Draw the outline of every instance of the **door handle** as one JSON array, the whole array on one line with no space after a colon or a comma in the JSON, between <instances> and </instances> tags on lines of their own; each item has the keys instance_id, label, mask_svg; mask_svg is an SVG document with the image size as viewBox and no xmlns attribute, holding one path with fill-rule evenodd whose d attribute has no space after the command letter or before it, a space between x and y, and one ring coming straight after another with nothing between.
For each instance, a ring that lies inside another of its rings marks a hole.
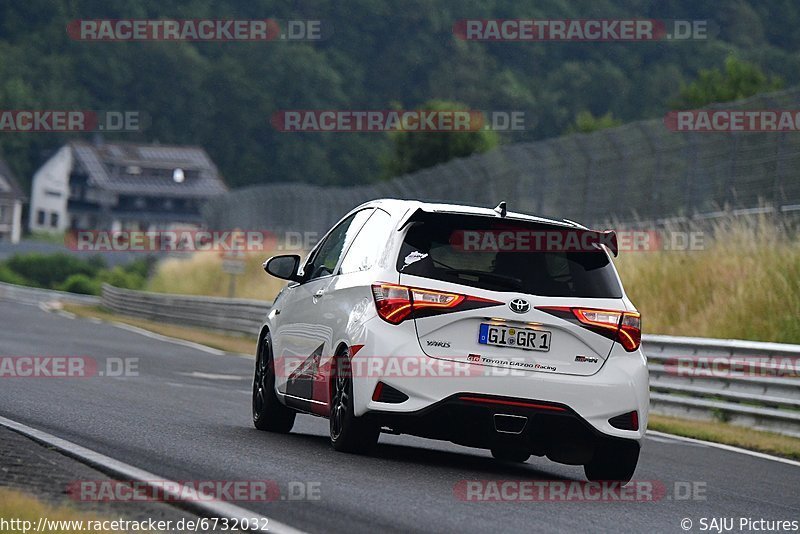
<instances>
[{"instance_id":1,"label":"door handle","mask_svg":"<svg viewBox=\"0 0 800 534\"><path fill-rule=\"evenodd\" d=\"M324 291L323 289L319 289L314 295L314 298L315 300L320 298L324 295Z\"/></svg>"}]
</instances>

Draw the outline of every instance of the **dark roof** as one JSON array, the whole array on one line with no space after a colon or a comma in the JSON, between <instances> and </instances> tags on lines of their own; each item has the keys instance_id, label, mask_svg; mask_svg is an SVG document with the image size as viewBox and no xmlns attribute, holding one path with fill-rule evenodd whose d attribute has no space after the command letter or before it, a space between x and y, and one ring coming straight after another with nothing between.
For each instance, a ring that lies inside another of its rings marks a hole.
<instances>
[{"instance_id":1,"label":"dark roof","mask_svg":"<svg viewBox=\"0 0 800 534\"><path fill-rule=\"evenodd\" d=\"M183 146L151 145L127 143L108 143L92 144L74 141L71 145L76 162L76 170L85 172L91 185L115 193L151 196L161 196L195 198L208 198L228 191L217 169L205 151L201 147ZM185 179L181 184L173 180L173 171L179 168L184 171Z\"/></svg>"},{"instance_id":2,"label":"dark roof","mask_svg":"<svg viewBox=\"0 0 800 534\"><path fill-rule=\"evenodd\" d=\"M17 181L13 173L4 160L0 159L0 196L16 198L21 199L25 198L24 192Z\"/></svg>"}]
</instances>

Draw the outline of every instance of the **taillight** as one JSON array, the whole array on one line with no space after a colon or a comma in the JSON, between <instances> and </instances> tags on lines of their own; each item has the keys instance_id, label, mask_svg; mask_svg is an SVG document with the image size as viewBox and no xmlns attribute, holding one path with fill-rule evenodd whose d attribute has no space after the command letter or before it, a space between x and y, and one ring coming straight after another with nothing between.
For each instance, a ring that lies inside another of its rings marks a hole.
<instances>
[{"instance_id":1,"label":"taillight","mask_svg":"<svg viewBox=\"0 0 800 534\"><path fill-rule=\"evenodd\" d=\"M455 311L459 311L503 304L502 302L461 294L410 287L395 284L383 283L372 284L372 291L378 314L381 318L392 324L398 324L409 318L417 318Z\"/></svg>"},{"instance_id":2,"label":"taillight","mask_svg":"<svg viewBox=\"0 0 800 534\"><path fill-rule=\"evenodd\" d=\"M379 316L388 322L394 324L398 324L407 318L411 313L411 302L408 288L389 284L372 284L372 290L374 299Z\"/></svg>"},{"instance_id":3,"label":"taillight","mask_svg":"<svg viewBox=\"0 0 800 534\"><path fill-rule=\"evenodd\" d=\"M612 310L554 306L542 306L537 309L577 323L601 335L619 342L626 351L631 352L639 348L641 341L641 320L639 312L624 312Z\"/></svg>"},{"instance_id":4,"label":"taillight","mask_svg":"<svg viewBox=\"0 0 800 534\"><path fill-rule=\"evenodd\" d=\"M639 313L633 312L625 312L623 315L618 336L620 342L625 349L630 352L639 348L641 341L641 318Z\"/></svg>"}]
</instances>

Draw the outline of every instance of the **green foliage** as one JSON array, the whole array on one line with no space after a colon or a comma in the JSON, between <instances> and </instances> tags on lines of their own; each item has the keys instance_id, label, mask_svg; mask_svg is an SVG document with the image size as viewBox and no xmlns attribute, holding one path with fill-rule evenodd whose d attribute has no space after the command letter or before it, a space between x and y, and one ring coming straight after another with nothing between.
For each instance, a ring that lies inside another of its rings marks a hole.
<instances>
[{"instance_id":1,"label":"green foliage","mask_svg":"<svg viewBox=\"0 0 800 534\"><path fill-rule=\"evenodd\" d=\"M585 110L578 113L574 123L567 128L567 133L590 133L604 129L611 128L621 125L622 121L614 118L611 112L599 117L595 117L591 112Z\"/></svg>"},{"instance_id":2,"label":"green foliage","mask_svg":"<svg viewBox=\"0 0 800 534\"><path fill-rule=\"evenodd\" d=\"M22 285L87 294L100 294L101 283L108 283L117 287L132 289L144 289L147 276L154 259L138 259L126 265L107 269L105 261L101 256L93 256L86 259L62 253L48 255L36 253L13 256L0 264L0 281Z\"/></svg>"},{"instance_id":3,"label":"green foliage","mask_svg":"<svg viewBox=\"0 0 800 534\"><path fill-rule=\"evenodd\" d=\"M81 274L91 277L95 276L103 266L102 258L89 260L85 260L68 254L47 254L32 253L20 255L14 255L6 261L7 268L28 281L30 285L43 288L54 289L72 275Z\"/></svg>"},{"instance_id":4,"label":"green foliage","mask_svg":"<svg viewBox=\"0 0 800 534\"><path fill-rule=\"evenodd\" d=\"M707 104L733 101L749 97L759 93L773 91L783 87L783 80L776 77L769 77L755 64L739 60L732 55L726 58L723 70L717 69L702 69L699 73L697 79L681 89L679 98L673 103L673 107L677 109L697 108Z\"/></svg>"},{"instance_id":5,"label":"green foliage","mask_svg":"<svg viewBox=\"0 0 800 534\"><path fill-rule=\"evenodd\" d=\"M131 272L118 265L110 270L100 272L97 277L98 284L107 283L113 286L128 289L140 289L144 287L146 279L140 274L136 272Z\"/></svg>"},{"instance_id":6,"label":"green foliage","mask_svg":"<svg viewBox=\"0 0 800 534\"><path fill-rule=\"evenodd\" d=\"M91 295L100 295L100 286L97 281L84 274L73 274L68 277L65 282L56 286L59 290L73 293Z\"/></svg>"},{"instance_id":7,"label":"green foliage","mask_svg":"<svg viewBox=\"0 0 800 534\"><path fill-rule=\"evenodd\" d=\"M394 131L389 134L393 144L392 156L384 161L384 176L395 176L434 166L456 158L463 158L475 153L483 153L497 146L499 140L497 132L486 129L479 129L475 131L463 132L434 132ZM456 102L433 100L422 104L418 109L428 111L470 111L467 105Z\"/></svg>"},{"instance_id":8,"label":"green foliage","mask_svg":"<svg viewBox=\"0 0 800 534\"><path fill-rule=\"evenodd\" d=\"M12 270L5 264L0 264L0 282L9 283L19 285L30 285L28 281L22 276Z\"/></svg>"},{"instance_id":9,"label":"green foliage","mask_svg":"<svg viewBox=\"0 0 800 534\"><path fill-rule=\"evenodd\" d=\"M662 116L680 90L702 71L721 65L729 53L755 65L771 79L780 75L788 85L800 83L800 4L791 1L719 0L711 8L704 2L632 2L628 0L496 0L489 2L454 0L354 0L347 2L293 2L220 0L100 2L96 0L30 0L0 4L0 109L65 109L138 110L153 120L143 133L106 134L106 139L204 146L231 187L270 182L365 183L382 177L381 159L393 158L393 140L387 135L372 133L280 133L268 121L275 111L290 109L386 109L394 100L414 109L433 98L465 103L470 109L521 111L536 121L527 131L500 133L502 142L531 141L562 134L584 109L599 118L608 113L623 121ZM460 18L635 18L712 20L720 30L708 40L646 43L499 43L462 41L453 35L453 23ZM233 18L320 19L331 25L331 36L319 42L82 42L70 40L65 31L68 21L81 18L193 18ZM46 156L68 139L89 138L91 134L0 134L0 151L23 182L27 182ZM752 85L746 84L734 94L752 94ZM755 88L772 88L757 81Z\"/></svg>"}]
</instances>

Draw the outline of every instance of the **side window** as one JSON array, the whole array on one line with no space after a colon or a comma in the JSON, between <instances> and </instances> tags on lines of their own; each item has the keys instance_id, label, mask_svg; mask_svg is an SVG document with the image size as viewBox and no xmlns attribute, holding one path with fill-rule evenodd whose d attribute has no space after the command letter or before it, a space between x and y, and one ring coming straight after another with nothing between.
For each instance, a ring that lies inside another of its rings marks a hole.
<instances>
[{"instance_id":1,"label":"side window","mask_svg":"<svg viewBox=\"0 0 800 534\"><path fill-rule=\"evenodd\" d=\"M342 254L353 240L364 223L370 216L372 209L366 209L353 214L335 227L320 246L314 257L303 269L307 276L306 280L310 280L331 275L334 271Z\"/></svg>"},{"instance_id":2,"label":"side window","mask_svg":"<svg viewBox=\"0 0 800 534\"><path fill-rule=\"evenodd\" d=\"M341 264L340 272L343 274L368 270L374 266L383 250L392 229L390 215L377 208L372 216L354 239Z\"/></svg>"}]
</instances>

